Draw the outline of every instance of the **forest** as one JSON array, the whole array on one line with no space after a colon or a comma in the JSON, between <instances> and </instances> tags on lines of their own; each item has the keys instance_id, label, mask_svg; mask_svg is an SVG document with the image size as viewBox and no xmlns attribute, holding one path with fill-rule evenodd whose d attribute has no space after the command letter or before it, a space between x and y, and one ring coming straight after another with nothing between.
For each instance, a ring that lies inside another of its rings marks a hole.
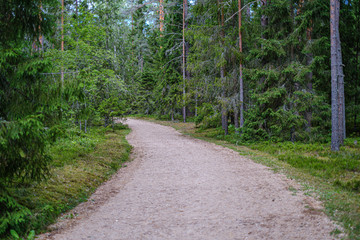
<instances>
[{"instance_id":1,"label":"forest","mask_svg":"<svg viewBox=\"0 0 360 240\"><path fill-rule=\"evenodd\" d=\"M36 206L28 201L29 187L39 186L52 175L54 166L65 166L59 159L63 151L74 151L75 156L81 148L86 153L100 141L104 141L106 132L123 135L129 130L115 123L117 119L130 116L149 117L176 122L194 122L200 131L213 131L213 137L245 145L257 144L264 150L267 144L325 144L329 155L339 158L339 150L351 164L346 163L346 171L353 173L351 179L335 178L335 183L358 194L360 190L360 154L346 149L349 144L355 149L359 148L357 140L360 136L360 1L350 0L215 0L158 0L12 0L0 2L0 208L0 236L34 235L33 229L41 229L56 216L70 208L77 201L58 209L45 203ZM122 142L124 150L121 158L126 159L131 147ZM110 169L115 171L122 164L109 162ZM360 232L360 219L356 226ZM32 209L36 209L36 218Z\"/></svg>"}]
</instances>

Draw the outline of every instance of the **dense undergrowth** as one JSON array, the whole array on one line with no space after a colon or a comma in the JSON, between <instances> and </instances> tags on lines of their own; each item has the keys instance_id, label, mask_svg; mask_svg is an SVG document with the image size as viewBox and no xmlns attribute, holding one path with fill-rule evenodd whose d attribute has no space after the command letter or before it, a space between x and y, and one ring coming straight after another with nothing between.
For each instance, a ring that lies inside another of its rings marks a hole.
<instances>
[{"instance_id":1,"label":"dense undergrowth","mask_svg":"<svg viewBox=\"0 0 360 240\"><path fill-rule=\"evenodd\" d=\"M87 134L75 128L67 129L63 137L59 139L48 149L48 153L53 160L50 167L50 177L45 181L39 183L33 182L14 182L11 186L7 186L1 193L0 198L0 207L1 211L0 220L0 239L16 239L20 236L24 236L32 238L34 231L38 233L45 230L46 226L54 222L60 214L72 208L81 202L85 201L90 194L103 182L106 180L121 167L124 162L128 160L131 147L124 138L130 131L127 127L117 123L114 128L94 127Z\"/></svg>"},{"instance_id":2,"label":"dense undergrowth","mask_svg":"<svg viewBox=\"0 0 360 240\"><path fill-rule=\"evenodd\" d=\"M221 128L207 128L207 129L196 127L195 123L186 123L155 120L161 124L171 126L184 133L194 137L219 144L232 149L250 158L254 161L270 167L275 171L284 173L289 177L295 179L301 183L305 194L311 195L318 198L324 202L324 211L335 221L339 222L349 239L360 239L360 137L346 139L345 143L337 153L330 150L330 143L276 142L265 141L251 142L243 142L234 131L225 137ZM154 120L154 117L144 117L149 120ZM333 234L339 233L340 229L336 229Z\"/></svg>"}]
</instances>

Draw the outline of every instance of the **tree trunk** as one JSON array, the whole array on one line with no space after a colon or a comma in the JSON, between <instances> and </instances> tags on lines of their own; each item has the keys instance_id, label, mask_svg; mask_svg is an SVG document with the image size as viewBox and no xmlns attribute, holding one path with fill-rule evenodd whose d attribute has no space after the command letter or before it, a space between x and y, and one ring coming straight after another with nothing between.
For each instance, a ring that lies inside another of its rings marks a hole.
<instances>
[{"instance_id":1,"label":"tree trunk","mask_svg":"<svg viewBox=\"0 0 360 240\"><path fill-rule=\"evenodd\" d=\"M159 0L159 23L160 37L162 37L162 33L164 30L164 11L163 0Z\"/></svg>"},{"instance_id":2,"label":"tree trunk","mask_svg":"<svg viewBox=\"0 0 360 240\"><path fill-rule=\"evenodd\" d=\"M251 17L251 11L250 7L247 7L246 10L246 14L248 19L252 18Z\"/></svg>"},{"instance_id":3,"label":"tree trunk","mask_svg":"<svg viewBox=\"0 0 360 240\"><path fill-rule=\"evenodd\" d=\"M143 56L140 56L139 62L140 72L143 73L144 65L144 61Z\"/></svg>"},{"instance_id":4,"label":"tree trunk","mask_svg":"<svg viewBox=\"0 0 360 240\"><path fill-rule=\"evenodd\" d=\"M61 5L62 3L61 10L61 51L63 54L64 48L64 0L61 0ZM61 71L61 84L63 88L64 82L64 77L63 64L62 62Z\"/></svg>"},{"instance_id":5,"label":"tree trunk","mask_svg":"<svg viewBox=\"0 0 360 240\"><path fill-rule=\"evenodd\" d=\"M261 17L261 21L262 31L263 29L261 36L264 39L266 39L266 37L264 33L264 31L268 25L268 16L264 14L263 13ZM270 2L270 0L261 0L261 4L263 9L267 9L266 8Z\"/></svg>"},{"instance_id":6,"label":"tree trunk","mask_svg":"<svg viewBox=\"0 0 360 240\"><path fill-rule=\"evenodd\" d=\"M360 68L360 39L357 39L356 48L356 65L359 70ZM353 128L355 132L357 129L357 125L356 127L357 121L357 115L360 113L356 110L355 109L354 116L354 126ZM358 95L356 91L354 98L354 105L357 106L358 104ZM357 16L357 29L360 29L360 15L359 13ZM358 86L360 86L360 71L357 71L357 78L359 82L358 81ZM360 0L359 0L357 12L359 12L360 13ZM359 128L360 130L360 127Z\"/></svg>"},{"instance_id":7,"label":"tree trunk","mask_svg":"<svg viewBox=\"0 0 360 240\"><path fill-rule=\"evenodd\" d=\"M357 59L357 66L359 70L360 68L360 39L358 39L357 44L357 55L356 53ZM360 14L358 14L357 17L357 29L360 29ZM354 126L355 132L356 130L356 116L360 113L357 111L355 113ZM358 86L360 86L360 71L356 71L358 72L358 78L357 78L359 82L358 81ZM360 12L360 0L358 2L358 7L357 12ZM358 105L358 97L356 101L355 99L355 106ZM360 125L359 128L357 129L360 129ZM354 95L357 96L357 94Z\"/></svg>"},{"instance_id":8,"label":"tree trunk","mask_svg":"<svg viewBox=\"0 0 360 240\"><path fill-rule=\"evenodd\" d=\"M107 127L109 124L109 116L104 116L104 127Z\"/></svg>"},{"instance_id":9,"label":"tree trunk","mask_svg":"<svg viewBox=\"0 0 360 240\"><path fill-rule=\"evenodd\" d=\"M306 112L305 115L306 122L307 120L306 126L306 130L307 132L311 132L312 110L310 105L309 108ZM311 93L313 92L312 79L312 77L313 75L311 71L309 74L308 72L308 76L307 91L309 91ZM310 65L313 59L312 54L308 54L310 55L307 60L307 64Z\"/></svg>"},{"instance_id":10,"label":"tree trunk","mask_svg":"<svg viewBox=\"0 0 360 240\"><path fill-rule=\"evenodd\" d=\"M239 112L238 107L239 106L235 105L234 114L234 119L235 133L238 134L239 134Z\"/></svg>"},{"instance_id":11,"label":"tree trunk","mask_svg":"<svg viewBox=\"0 0 360 240\"><path fill-rule=\"evenodd\" d=\"M197 89L196 87L195 100L195 117L199 116L198 115L198 94Z\"/></svg>"},{"instance_id":12,"label":"tree trunk","mask_svg":"<svg viewBox=\"0 0 360 240\"><path fill-rule=\"evenodd\" d=\"M224 129L225 135L228 135L228 126L227 109L225 101L226 96L225 79L225 67L221 65L220 70L221 84L222 92L221 97L223 101L222 104L221 117L222 115L222 128ZM221 0L220 2L221 6L221 17L220 15L221 21L221 44L222 48L224 44L224 39L225 35L224 30L224 10L223 5Z\"/></svg>"},{"instance_id":13,"label":"tree trunk","mask_svg":"<svg viewBox=\"0 0 360 240\"><path fill-rule=\"evenodd\" d=\"M228 135L228 125L227 110L225 100L226 95L225 92L225 71L224 67L222 67L220 68L220 72L222 87L222 98L223 100L221 113L222 117L222 128L224 129L225 135Z\"/></svg>"},{"instance_id":14,"label":"tree trunk","mask_svg":"<svg viewBox=\"0 0 360 240\"><path fill-rule=\"evenodd\" d=\"M306 131L310 133L311 131L312 112L311 106L310 105L308 109L305 113L305 118L307 122L306 127ZM312 81L313 77L313 73L311 72L309 72L306 77L307 77L307 91L311 93L312 93L313 89ZM308 27L306 32L308 45L311 45L312 43L312 30L313 32L312 24L312 20L310 20L310 26ZM307 54L306 58L306 62L307 66L310 66L311 65L313 60L313 56L312 52L311 52Z\"/></svg>"},{"instance_id":15,"label":"tree trunk","mask_svg":"<svg viewBox=\"0 0 360 240\"><path fill-rule=\"evenodd\" d=\"M244 123L244 98L243 79L243 74L242 70L243 66L242 61L242 56L241 56L239 68L239 91L240 100L239 98L240 104L240 128L242 128ZM238 15L239 31L239 49L240 55L241 55L243 51L242 46L242 30L241 32L242 23L241 0L238 0L238 8L239 12Z\"/></svg>"},{"instance_id":16,"label":"tree trunk","mask_svg":"<svg viewBox=\"0 0 360 240\"><path fill-rule=\"evenodd\" d=\"M183 65L182 63L183 71L183 122L186 122L186 79L188 74L185 72L187 72L186 68L187 48L185 40L185 31L187 27L187 20L186 22L187 15L187 11L188 7L187 0L183 0L183 42Z\"/></svg>"},{"instance_id":17,"label":"tree trunk","mask_svg":"<svg viewBox=\"0 0 360 240\"><path fill-rule=\"evenodd\" d=\"M292 31L293 33L294 29L294 28L296 24L295 17L295 13L294 0L291 0L290 3L290 13L292 24L291 32ZM290 62L293 62L294 60L294 45L295 44L291 43L290 48Z\"/></svg>"},{"instance_id":18,"label":"tree trunk","mask_svg":"<svg viewBox=\"0 0 360 240\"><path fill-rule=\"evenodd\" d=\"M336 41L337 61L337 65L338 71L337 69L338 89L338 104L339 108L338 112L339 116L338 120L339 128L339 144L342 145L344 144L344 140L346 136L345 115L345 106L344 85L344 77L342 59L341 45L339 28L340 16L340 0L337 0L336 3L335 15L336 21L335 20L336 25L335 29Z\"/></svg>"},{"instance_id":19,"label":"tree trunk","mask_svg":"<svg viewBox=\"0 0 360 240\"><path fill-rule=\"evenodd\" d=\"M336 27L337 27L336 20L337 22L336 15L336 2L339 0L330 0L330 29L331 51L331 103L332 115L331 119L332 125L331 148L332 151L338 151L340 146L339 137L339 124L338 103L339 105L338 98L338 59L337 50Z\"/></svg>"},{"instance_id":20,"label":"tree trunk","mask_svg":"<svg viewBox=\"0 0 360 240\"><path fill-rule=\"evenodd\" d=\"M39 31L39 35L37 40L36 37L34 41L33 40L32 50L40 52L43 51L43 37L41 33L42 29L41 31L41 25L42 19L41 15L42 9L42 3L40 0L39 11L39 19L40 23L38 27ZM39 46L37 45L37 41L39 42Z\"/></svg>"}]
</instances>

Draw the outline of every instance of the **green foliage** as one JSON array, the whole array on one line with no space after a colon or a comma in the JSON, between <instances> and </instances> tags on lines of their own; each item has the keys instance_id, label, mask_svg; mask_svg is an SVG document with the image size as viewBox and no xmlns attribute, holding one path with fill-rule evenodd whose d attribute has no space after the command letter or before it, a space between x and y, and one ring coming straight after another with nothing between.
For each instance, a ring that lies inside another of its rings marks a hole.
<instances>
[{"instance_id":1,"label":"green foliage","mask_svg":"<svg viewBox=\"0 0 360 240\"><path fill-rule=\"evenodd\" d=\"M27 208L20 204L12 197L5 191L1 188L0 197L0 206L1 210L0 215L0 236L4 236L6 234L11 230L11 235L18 233L15 232L23 232L26 227L26 223L29 219L31 215L31 211Z\"/></svg>"},{"instance_id":2,"label":"green foliage","mask_svg":"<svg viewBox=\"0 0 360 240\"><path fill-rule=\"evenodd\" d=\"M0 76L2 80L0 84L2 91L0 91L0 125L0 178L3 184L11 184L19 179L23 181L32 180L41 181L48 173L48 164L50 160L49 156L45 154L45 150L50 140L56 138L56 132L52 127L57 121L58 103L59 92L56 85L48 85L44 78L39 74L43 71L48 70L51 63L48 59L40 59L38 55L32 55L25 49L23 43L13 44L13 48L0 48L1 52L0 57Z\"/></svg>"},{"instance_id":3,"label":"green foliage","mask_svg":"<svg viewBox=\"0 0 360 240\"><path fill-rule=\"evenodd\" d=\"M30 229L39 230L52 221L62 212L82 200L101 182L111 173L121 166L121 161L126 160L130 148L126 145L118 144L119 149L108 153L100 152L105 156L112 155L103 159L94 157L94 168L90 171L66 172L72 164L85 168L85 162L82 158L94 151L99 142L104 142L105 130L97 131L98 137L86 135L89 130L95 134L92 128L94 124L100 122L100 117L113 123L115 117L122 117L127 110L127 96L123 77L120 73L119 57L107 46L119 36L109 37L109 32L116 28L115 23L120 25L119 16L111 23L105 18L99 18L98 13L115 14L113 2L103 10L101 5L89 7L86 1L76 7L71 3L65 1L64 28L64 51L60 51L60 31L54 34L53 30L57 29L54 24L59 12L59 1L15 1L0 3L0 159L0 181L1 237L11 234L14 239L21 238L25 233L30 240L33 234ZM59 175L58 170L64 168L68 179L80 178L79 184L70 195L59 179L53 182ZM104 176L95 176L96 180L89 185L82 180L90 178L97 171ZM54 191L47 196L41 187L51 183ZM114 126L113 134L117 134L119 127Z\"/></svg>"},{"instance_id":4,"label":"green foliage","mask_svg":"<svg viewBox=\"0 0 360 240\"><path fill-rule=\"evenodd\" d=\"M50 222L61 212L83 199L96 184L86 187L87 191L77 190L69 194L71 199L67 202L62 198L58 208L55 200L68 193L66 186L51 186L53 192L39 200L39 206L30 202L28 186L46 184L40 180L51 177L51 169L83 164L73 160L89 155L104 138L90 137L95 126L105 125L109 127L98 132L101 136L112 127L115 134L119 127L113 124L115 117L125 117L128 113L154 115L159 119L180 119L184 100L188 116L195 116L195 123L209 136L235 143L246 143L279 158L281 162L310 173L315 177L324 177L338 188L358 193L359 189L357 147L352 143L346 142L345 150L332 156L326 149L315 149L319 143L328 143L330 136L330 70L329 3L321 0L301 1L273 0L263 7L262 1L243 0L242 29L241 28L243 53L239 52L237 1L225 2L197 1L190 4L185 33L186 48L189 52L186 62L186 83L183 82L182 49L182 1L165 1L164 32L158 29L159 19L153 10L154 4L138 0L131 4L120 1L65 1L64 22L64 51L60 51L62 34L55 25L60 13L59 2L54 0L32 1L13 0L0 2L0 189L12 189L7 196L16 198L4 201L4 207L16 213L22 211L20 206L12 208L12 203L17 201L35 214L22 216L31 220L35 230ZM341 1L340 28L344 62L347 126L348 136L358 136L360 127L360 63L359 2ZM234 129L240 104L239 69L240 61L243 67L245 123L241 129ZM16 238L33 228L24 228L21 222L8 224L5 230ZM221 108L225 111L229 120L229 137L221 134ZM117 161L98 161L112 171L122 165ZM65 176L75 182L73 175L88 178L77 170ZM279 147L285 152L275 152Z\"/></svg>"},{"instance_id":5,"label":"green foliage","mask_svg":"<svg viewBox=\"0 0 360 240\"><path fill-rule=\"evenodd\" d=\"M164 30L162 33L157 29L150 30L148 39L142 39L147 41L149 53L145 54L143 50L141 54L144 60L147 60L144 65L144 69L140 69L141 72L139 80L139 87L145 98L142 102L139 111L148 114L156 114L160 117L163 116L174 120L181 110L182 104L182 69L181 62L179 57L182 53L180 47L182 43L180 37L182 33L182 16L181 12L182 8L182 1L165 1L166 11L170 13L164 15ZM137 37L142 37L142 34L137 34ZM162 35L161 39L158 35ZM143 20L137 19L141 22Z\"/></svg>"},{"instance_id":6,"label":"green foliage","mask_svg":"<svg viewBox=\"0 0 360 240\"><path fill-rule=\"evenodd\" d=\"M22 240L25 238L20 237L16 231L12 229L11 228L10 233L13 238L13 239L18 240ZM30 240L36 239L35 238L35 231L33 230L31 230L28 235L25 239Z\"/></svg>"},{"instance_id":7,"label":"green foliage","mask_svg":"<svg viewBox=\"0 0 360 240\"><path fill-rule=\"evenodd\" d=\"M99 111L102 116L104 116L105 119L112 119L112 123L114 123L114 117L122 117L126 111L126 104L125 100L122 100L122 102L119 98L113 97L112 97L102 101L99 107Z\"/></svg>"},{"instance_id":8,"label":"green foliage","mask_svg":"<svg viewBox=\"0 0 360 240\"><path fill-rule=\"evenodd\" d=\"M22 41L25 36L31 39L37 38L40 33L50 34L53 29L55 21L54 11L59 4L59 2L55 0L44 0L40 2L31 0L16 0L14 1L2 1L0 4L0 46L5 45L13 41ZM46 21L41 20L46 18Z\"/></svg>"},{"instance_id":9,"label":"green foliage","mask_svg":"<svg viewBox=\"0 0 360 240\"><path fill-rule=\"evenodd\" d=\"M20 238L25 235L25 239L30 239L33 233L29 230L43 231L45 227L54 221L62 213L72 208L81 202L86 200L89 195L104 181L120 168L124 162L128 160L131 149L131 146L126 142L125 137L129 132L128 128L121 124L116 124L113 131L109 132L103 127L93 127L90 132L86 134L77 128L68 127L62 138L58 139L56 142L47 152L54 160L51 164L51 176L45 181L38 183L33 183L29 184L19 183L15 186L6 186L7 191L2 191L0 197L0 208L2 209L0 217L0 238L11 235L16 239L13 234L17 234Z\"/></svg>"},{"instance_id":10,"label":"green foliage","mask_svg":"<svg viewBox=\"0 0 360 240\"><path fill-rule=\"evenodd\" d=\"M185 32L185 39L189 48L186 65L190 78L186 80L186 94L184 98L188 116L196 113L195 108L201 110L202 104L211 104L216 109L224 108L230 120L229 124L235 124L240 104L239 83L239 65L241 60L243 65L245 123L242 129L242 140L252 141L261 140L302 142L327 141L331 111L329 106L330 86L328 80L330 76L330 40L328 36L329 28L329 4L319 0L309 1L295 1L275 0L264 6L259 2L245 1L242 17L242 42L243 52L239 53L238 19L234 14L237 10L236 1L227 4L202 1L194 3L190 8L191 16L186 20L189 24ZM164 33L152 28L146 22L149 12L149 7L138 8L134 11L130 33L126 34L129 46L126 50L127 58L125 81L130 87L130 113L156 114L160 117L174 119L180 114L183 103L182 89L181 40L182 30L181 1L165 2L166 10L164 24L165 28ZM344 70L349 77L349 84L345 86L347 106L347 126L356 129L360 120L358 114L357 80L359 60L357 58L359 50L355 45L360 41L357 34L350 34L359 23L355 20L359 17L356 11L359 7L357 3L342 2L341 18L353 23L351 27L342 26L341 35L347 47L343 54L350 56ZM221 120L218 116L214 118L213 113L209 112L207 116L203 113L198 113L197 124L201 121L208 121L202 125L217 126ZM225 77L219 76L222 68ZM223 16L224 26L220 25Z\"/></svg>"},{"instance_id":11,"label":"green foliage","mask_svg":"<svg viewBox=\"0 0 360 240\"><path fill-rule=\"evenodd\" d=\"M198 111L198 115L195 119L195 122L198 126L201 122L202 123L201 127L202 129L213 128L219 127L221 121L219 121L221 117L221 115L216 109L215 110L213 105L208 103L204 103L199 109Z\"/></svg>"},{"instance_id":12,"label":"green foliage","mask_svg":"<svg viewBox=\"0 0 360 240\"><path fill-rule=\"evenodd\" d=\"M39 181L43 179L48 175L49 171L48 165L51 159L45 152L48 144L56 138L57 132L53 127L58 123L59 100L60 92L57 84L49 84L47 79L40 74L51 69L51 60L41 58L37 53L32 54L24 42L9 42L6 47L0 46L0 100L0 181L5 187L19 181Z\"/></svg>"},{"instance_id":13,"label":"green foliage","mask_svg":"<svg viewBox=\"0 0 360 240\"><path fill-rule=\"evenodd\" d=\"M2 122L0 128L0 156L1 160L0 169L0 178L2 182L11 183L14 179L31 180L41 181L49 173L48 164L51 158L45 153L47 142L47 135L39 116L28 116L28 117L17 122Z\"/></svg>"}]
</instances>

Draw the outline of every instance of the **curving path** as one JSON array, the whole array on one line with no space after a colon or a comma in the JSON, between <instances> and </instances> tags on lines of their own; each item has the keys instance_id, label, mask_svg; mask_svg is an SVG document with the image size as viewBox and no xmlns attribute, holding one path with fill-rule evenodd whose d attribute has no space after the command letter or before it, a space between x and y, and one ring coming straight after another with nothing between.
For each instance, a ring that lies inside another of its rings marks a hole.
<instances>
[{"instance_id":1,"label":"curving path","mask_svg":"<svg viewBox=\"0 0 360 240\"><path fill-rule=\"evenodd\" d=\"M134 146L134 161L118 175L99 189L95 196L111 193L109 197L86 215L80 215L71 226L67 226L54 234L48 234L47 237L53 239L79 240L84 239L104 240L119 239L182 239L186 240L209 239L333 239L330 233L335 227L327 217L319 210L321 205L312 198L288 190L294 183L279 174L274 173L266 167L255 163L229 149L182 135L172 128L140 120L129 119L127 123L133 131L128 137L129 143Z\"/></svg>"}]
</instances>

